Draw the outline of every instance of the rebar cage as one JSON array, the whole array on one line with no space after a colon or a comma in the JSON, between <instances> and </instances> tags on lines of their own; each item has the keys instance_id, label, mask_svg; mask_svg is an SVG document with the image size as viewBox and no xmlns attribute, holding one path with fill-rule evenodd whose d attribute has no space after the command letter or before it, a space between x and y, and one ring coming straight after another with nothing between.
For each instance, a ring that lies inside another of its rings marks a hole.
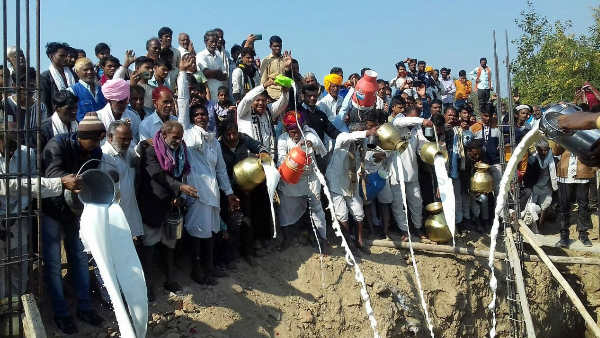
<instances>
[{"instance_id":1,"label":"rebar cage","mask_svg":"<svg viewBox=\"0 0 600 338\"><path fill-rule=\"evenodd\" d=\"M14 0L14 14L8 13L7 0L3 0L3 67L2 102L0 106L0 290L0 337L23 337L23 307L21 296L27 293L41 294L41 251L40 220L41 200L40 189L32 190L32 184L41 187L41 150L40 129L41 121L47 117L41 114L42 110L39 91L40 71L40 0L35 0L35 41L33 45L35 49L35 78L31 70L31 22L30 0ZM9 20L14 23L14 31L9 29Z\"/></svg>"}]
</instances>

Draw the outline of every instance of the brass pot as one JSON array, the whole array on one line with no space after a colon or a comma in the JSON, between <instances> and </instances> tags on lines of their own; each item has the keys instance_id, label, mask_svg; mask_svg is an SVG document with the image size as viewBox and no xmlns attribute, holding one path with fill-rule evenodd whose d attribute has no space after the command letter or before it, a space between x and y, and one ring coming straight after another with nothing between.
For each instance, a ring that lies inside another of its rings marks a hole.
<instances>
[{"instance_id":1,"label":"brass pot","mask_svg":"<svg viewBox=\"0 0 600 338\"><path fill-rule=\"evenodd\" d=\"M262 158L248 157L235 164L233 170L234 181L240 186L242 190L249 192L265 181L266 178L264 170L262 165L263 161L271 161L270 156L264 155L260 157Z\"/></svg>"},{"instance_id":2,"label":"brass pot","mask_svg":"<svg viewBox=\"0 0 600 338\"><path fill-rule=\"evenodd\" d=\"M408 139L402 136L400 132L393 124L388 122L381 125L377 130L377 134L379 142L380 147L385 150L393 150L397 151L401 153L407 148L408 144Z\"/></svg>"},{"instance_id":3,"label":"brass pot","mask_svg":"<svg viewBox=\"0 0 600 338\"><path fill-rule=\"evenodd\" d=\"M435 202L427 205L425 208L427 212L432 214L426 219L425 224L425 229L427 233L428 238L432 241L439 243L444 243L449 241L452 239L452 235L448 227L444 216L442 212L442 202Z\"/></svg>"},{"instance_id":4,"label":"brass pot","mask_svg":"<svg viewBox=\"0 0 600 338\"><path fill-rule=\"evenodd\" d=\"M419 151L422 161L431 165L434 165L434 158L437 153L441 153L447 163L448 158L448 153L445 146L440 146L438 151L438 145L434 142L425 142Z\"/></svg>"},{"instance_id":5,"label":"brass pot","mask_svg":"<svg viewBox=\"0 0 600 338\"><path fill-rule=\"evenodd\" d=\"M476 173L471 177L470 184L470 189L471 193L476 194L485 194L489 193L493 191L493 178L487 171L490 167L490 165L480 162L475 164Z\"/></svg>"}]
</instances>

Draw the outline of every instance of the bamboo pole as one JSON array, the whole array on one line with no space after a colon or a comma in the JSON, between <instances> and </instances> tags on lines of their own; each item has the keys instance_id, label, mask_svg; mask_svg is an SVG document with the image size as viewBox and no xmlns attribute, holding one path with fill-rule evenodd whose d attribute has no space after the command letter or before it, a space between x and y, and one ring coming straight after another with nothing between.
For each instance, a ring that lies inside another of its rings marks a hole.
<instances>
[{"instance_id":1,"label":"bamboo pole","mask_svg":"<svg viewBox=\"0 0 600 338\"><path fill-rule=\"evenodd\" d=\"M524 280L521 268L521 264L516 246L514 242L512 230L509 226L504 230L506 231L505 242L508 256L514 272L518 296L521 306L522 313L526 328L528 338L534 338L536 337L533 323L526 294Z\"/></svg>"},{"instance_id":2,"label":"bamboo pole","mask_svg":"<svg viewBox=\"0 0 600 338\"><path fill-rule=\"evenodd\" d=\"M564 289L576 308L580 313L586 323L588 328L596 337L600 337L600 329L583 304L575 292L561 274L535 240L533 234L529 228L520 221L519 222L519 230L523 236L527 239L529 243L547 266L555 278Z\"/></svg>"},{"instance_id":3,"label":"bamboo pole","mask_svg":"<svg viewBox=\"0 0 600 338\"><path fill-rule=\"evenodd\" d=\"M489 251L462 247L453 247L445 245L429 244L413 242L413 250L428 251L434 252L473 256L487 258L489 257ZM600 259L595 258L579 257L557 256L548 256L553 263L564 264L600 265ZM404 249L409 249L409 244L406 242L383 240L374 240L369 242L370 246ZM523 254L523 261L539 262L542 260L536 255ZM507 259L507 254L500 252L495 252L494 254L496 259Z\"/></svg>"}]
</instances>

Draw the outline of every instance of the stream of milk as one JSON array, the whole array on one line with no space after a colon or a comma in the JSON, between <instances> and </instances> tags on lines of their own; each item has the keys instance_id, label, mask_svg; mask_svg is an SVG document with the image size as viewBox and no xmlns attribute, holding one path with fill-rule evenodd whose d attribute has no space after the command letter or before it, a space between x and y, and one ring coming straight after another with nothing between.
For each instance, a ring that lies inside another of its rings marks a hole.
<instances>
[{"instance_id":1,"label":"stream of milk","mask_svg":"<svg viewBox=\"0 0 600 338\"><path fill-rule=\"evenodd\" d=\"M451 179L449 179L446 168L446 161L442 155L438 153L434 158L434 166L437 179L441 202L443 207L443 213L449 230L452 236L452 241L454 247L455 245L455 204L455 198L453 184Z\"/></svg>"},{"instance_id":2,"label":"stream of milk","mask_svg":"<svg viewBox=\"0 0 600 338\"><path fill-rule=\"evenodd\" d=\"M433 327L427 308L427 305L424 296L423 288L422 287L418 270L413 249L410 228L408 224L408 210L406 198L406 193L405 186L403 169L401 167L398 171L399 181L400 182L402 198L403 202L403 206L406 211L406 215L405 219L406 223L406 227L408 232L409 247L412 264L415 274L415 278L420 297L421 305L423 309L428 328L430 332L431 337L434 338ZM436 159L438 156L442 155L436 155Z\"/></svg>"},{"instance_id":3,"label":"stream of milk","mask_svg":"<svg viewBox=\"0 0 600 338\"><path fill-rule=\"evenodd\" d=\"M494 271L494 255L496 247L496 242L500 223L498 218L502 217L503 211L506 201L506 197L509 190L511 182L517 167L523 156L527 151L530 145L537 141L542 135L539 131L539 127L536 123L531 130L526 134L514 150L507 164L499 185L499 192L496 200L495 215L490 235L490 247L488 263L491 273L489 285L492 292L492 299L488 307L492 314L492 327L490 331L490 338L495 337L496 331L496 315L495 310L497 283Z\"/></svg>"},{"instance_id":4,"label":"stream of milk","mask_svg":"<svg viewBox=\"0 0 600 338\"><path fill-rule=\"evenodd\" d=\"M97 265L105 287L109 295L119 327L121 337L131 338L136 337L145 337L147 328L148 314L148 305L146 285L142 268L133 244L130 228L119 204L105 205L92 204L86 203L80 221L80 237L84 245L85 250L91 253Z\"/></svg>"},{"instance_id":5,"label":"stream of milk","mask_svg":"<svg viewBox=\"0 0 600 338\"><path fill-rule=\"evenodd\" d=\"M354 267L355 275L355 280L361 284L360 293L365 305L365 310L369 319L371 327L373 331L374 338L380 338L377 329L377 324L366 287L364 276L361 271L359 266L355 259L343 234L339 223L337 220L333 207L333 201L325 178L319 169L313 156L312 160L314 172L323 188L325 194L328 200L328 206L332 219L332 226L335 231L335 233L341 240L341 245L345 251L345 258L348 264ZM296 111L296 97L297 89L294 81L292 85L295 94L294 101L294 111ZM315 228L313 224L313 231L317 240L320 254L321 250L319 239ZM302 128L297 122L300 131L305 142L305 149L308 149ZM323 272L322 258L321 260L321 269Z\"/></svg>"}]
</instances>

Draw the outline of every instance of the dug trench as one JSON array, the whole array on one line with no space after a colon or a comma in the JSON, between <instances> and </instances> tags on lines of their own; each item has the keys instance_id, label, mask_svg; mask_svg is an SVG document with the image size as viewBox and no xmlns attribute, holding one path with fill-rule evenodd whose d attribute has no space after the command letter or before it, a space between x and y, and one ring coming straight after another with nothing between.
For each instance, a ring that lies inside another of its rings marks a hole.
<instances>
[{"instance_id":1,"label":"dug trench","mask_svg":"<svg viewBox=\"0 0 600 338\"><path fill-rule=\"evenodd\" d=\"M353 269L347 265L341 247L336 247L324 258L322 267L316 249L300 240L283 252L275 251L256 259L255 267L239 260L236 271L230 271L228 277L221 278L218 285L209 287L197 285L189 277L189 262L184 259L178 276L185 290L178 295L168 293L161 288L162 281L157 280L158 299L149 305L148 337L373 337ZM416 251L416 258L427 305L436 337L489 337L491 314L487 307L491 299L487 258ZM377 323L377 330L382 337L430 337L429 331L425 323L408 251L391 248L371 247L371 255L363 254L360 265L364 275ZM529 304L538 337L586 337L585 326L581 317L543 263L539 262L525 262L523 271ZM556 265L578 294L594 318L600 313L600 265ZM496 260L495 266L498 280L497 337L510 337L512 328L506 296L505 268L502 260ZM113 313L105 308L101 313L107 320L103 328L93 328L79 322L79 336L94 337L118 337L118 328ZM486 250L490 237L474 233L457 235L457 245ZM42 307L49 336L58 335L47 305ZM546 249L550 255L583 255L569 250ZM594 230L590 232L592 241L598 241L598 222L594 218ZM499 241L498 251L505 252L503 242ZM163 273L157 268L155 272L159 277ZM525 251L532 253L526 245Z\"/></svg>"}]
</instances>

